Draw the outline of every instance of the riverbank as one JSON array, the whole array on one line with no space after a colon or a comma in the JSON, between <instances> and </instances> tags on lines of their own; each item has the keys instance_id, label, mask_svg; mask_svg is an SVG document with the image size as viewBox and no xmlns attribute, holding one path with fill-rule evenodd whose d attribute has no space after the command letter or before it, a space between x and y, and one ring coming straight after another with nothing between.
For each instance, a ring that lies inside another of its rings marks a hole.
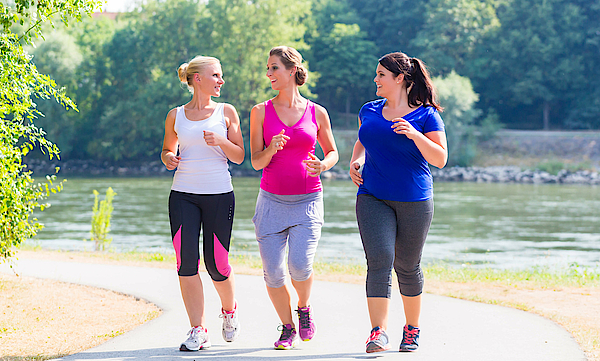
<instances>
[{"instance_id":1,"label":"riverbank","mask_svg":"<svg viewBox=\"0 0 600 361\"><path fill-rule=\"evenodd\" d=\"M541 315L558 323L571 333L585 352L589 361L600 361L600 276L597 271L574 266L567 270L555 271L536 269L521 271L461 268L447 267L443 265L425 266L426 292L434 294L464 299L515 308ZM140 253L114 253L47 251L38 249L18 252L18 257L38 259L50 259L58 261L88 263L109 263L142 267L150 267L173 268L174 260L172 255ZM315 264L315 276L317 280L337 282L364 283L365 266L358 265L321 264ZM232 256L231 263L238 274L261 275L261 264L259 258ZM31 327L26 329L32 334L26 339L36 339L36 325L40 322L34 318L22 321L30 323ZM88 327L85 323L73 321L61 332L74 332L78 329ZM35 290L42 296L46 292L53 292L52 285L48 284ZM103 318L113 311L123 312L119 307L102 308ZM28 298L22 298L20 308L35 308ZM87 344L88 340L74 337L60 342L70 342ZM0 360L24 360L21 358L5 358ZM66 350L69 345L65 343L59 346ZM28 358L42 360L47 358ZM47 318L54 317L48 313Z\"/></svg>"},{"instance_id":2,"label":"riverbank","mask_svg":"<svg viewBox=\"0 0 600 361\"><path fill-rule=\"evenodd\" d=\"M479 144L473 167L447 167L441 170L432 167L432 173L435 181L460 182L489 182L500 183L569 184L600 185L600 132L530 131L500 130L494 137ZM173 172L168 171L159 160L143 162L116 162L88 160L49 160L31 158L25 161L36 177L55 173L55 168L60 167L59 176L66 177L141 177L172 176ZM340 161L334 168L322 175L323 179L348 179L348 162L356 136L356 130L336 130L335 134L340 154ZM240 166L230 164L230 170L233 177L258 177L262 173L252 170L247 161Z\"/></svg>"}]
</instances>

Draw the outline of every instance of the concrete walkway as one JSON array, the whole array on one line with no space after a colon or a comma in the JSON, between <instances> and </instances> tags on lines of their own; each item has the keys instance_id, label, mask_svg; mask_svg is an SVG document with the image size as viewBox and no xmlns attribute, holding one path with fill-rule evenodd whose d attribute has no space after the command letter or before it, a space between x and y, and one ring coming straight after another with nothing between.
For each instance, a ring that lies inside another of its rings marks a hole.
<instances>
[{"instance_id":1,"label":"concrete walkway","mask_svg":"<svg viewBox=\"0 0 600 361\"><path fill-rule=\"evenodd\" d=\"M372 359L389 360L498 361L517 360L570 361L586 359L584 354L570 334L556 324L539 316L508 308L425 294L421 327L421 348L417 353L397 353L404 323L401 299L396 290L393 296L389 333L393 350L375 354L365 354L364 344L370 330L363 285L315 282L312 300L318 333L311 342L303 342L294 350L273 350L272 345L278 338L278 319L268 298L262 277L236 275L237 293L242 331L239 339L232 343L223 342L221 334L220 306L217 295L207 274L201 274L205 286L207 326L213 347L197 352L180 352L177 347L186 337L189 326L180 293L176 272L164 269L20 259L17 268L22 275L94 286L132 295L153 302L164 310L162 316L95 348L61 359L66 361L83 360L139 361L144 360L246 360L250 361L271 360L341 360ZM0 266L1 272L12 272L5 266Z\"/></svg>"}]
</instances>

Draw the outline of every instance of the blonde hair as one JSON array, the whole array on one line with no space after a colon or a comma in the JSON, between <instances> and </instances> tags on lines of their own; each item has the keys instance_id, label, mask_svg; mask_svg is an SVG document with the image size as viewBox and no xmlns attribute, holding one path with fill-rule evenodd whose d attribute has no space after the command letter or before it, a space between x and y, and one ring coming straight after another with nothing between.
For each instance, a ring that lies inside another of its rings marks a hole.
<instances>
[{"instance_id":1,"label":"blonde hair","mask_svg":"<svg viewBox=\"0 0 600 361\"><path fill-rule=\"evenodd\" d=\"M186 85L191 93L193 93L193 85L192 87L193 74L200 73L209 65L217 63L220 64L220 62L217 58L205 56L197 56L188 62L190 63L183 63L178 69L178 75L181 83Z\"/></svg>"},{"instance_id":2,"label":"blonde hair","mask_svg":"<svg viewBox=\"0 0 600 361\"><path fill-rule=\"evenodd\" d=\"M293 67L297 68L295 79L297 85L300 86L306 83L308 76L308 71L302 64L303 59L300 53L295 49L291 47L285 46L279 46L271 49L268 56L278 56L284 65L287 70Z\"/></svg>"}]
</instances>

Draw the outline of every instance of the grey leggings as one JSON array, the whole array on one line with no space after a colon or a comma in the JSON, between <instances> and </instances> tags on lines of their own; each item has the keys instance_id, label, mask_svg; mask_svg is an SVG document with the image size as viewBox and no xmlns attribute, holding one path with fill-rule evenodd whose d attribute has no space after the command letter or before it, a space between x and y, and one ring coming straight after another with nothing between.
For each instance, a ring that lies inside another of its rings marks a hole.
<instances>
[{"instance_id":1,"label":"grey leggings","mask_svg":"<svg viewBox=\"0 0 600 361\"><path fill-rule=\"evenodd\" d=\"M417 296L421 294L423 289L423 277L420 264L422 252L426 238L433 216L433 199L417 202L402 202L382 200L366 194L362 194L357 197L356 206L356 212L359 229L367 261L368 268L367 272L366 289L367 297L391 298L392 276L391 272L393 267L398 277L400 293L405 296Z\"/></svg>"},{"instance_id":2,"label":"grey leggings","mask_svg":"<svg viewBox=\"0 0 600 361\"><path fill-rule=\"evenodd\" d=\"M323 197L321 192L297 195L277 195L260 189L257 201L255 214L253 220L263 266L264 279L268 287L275 288L283 287L286 281L285 268L285 261L286 245L289 249L288 256L288 268L291 278L296 281L306 281L311 275L313 270L312 266L323 223Z\"/></svg>"}]
</instances>

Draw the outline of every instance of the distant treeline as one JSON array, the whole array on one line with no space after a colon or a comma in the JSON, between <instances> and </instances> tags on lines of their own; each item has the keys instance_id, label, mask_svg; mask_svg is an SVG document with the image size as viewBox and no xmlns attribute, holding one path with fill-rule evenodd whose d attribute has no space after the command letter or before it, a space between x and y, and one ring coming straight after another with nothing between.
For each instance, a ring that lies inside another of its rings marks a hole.
<instances>
[{"instance_id":1,"label":"distant treeline","mask_svg":"<svg viewBox=\"0 0 600 361\"><path fill-rule=\"evenodd\" d=\"M445 111L442 115L448 126L452 164L467 165L474 154L477 137L487 137L501 124L509 128L532 129L600 129L600 2L585 0L291 0L148 0L131 12L119 14L115 20L101 15L69 27L48 31L45 39L29 50L40 72L50 74L78 105L78 111L66 111L57 103L39 99L38 108L46 117L34 120L60 148L63 158L110 160L157 159L161 148L165 117L169 109L189 101L189 91L179 83L176 71L179 65L198 55L215 56L221 60L226 81L220 101L229 102L238 109L247 141L249 111L253 105L274 95L265 76L268 50L273 46L286 45L297 47L305 58L310 72L308 86L302 87L304 94L329 109L335 129L356 128L356 114L362 104L376 97L373 79L378 57L391 51L401 51L424 60L435 79Z\"/></svg>"}]
</instances>

